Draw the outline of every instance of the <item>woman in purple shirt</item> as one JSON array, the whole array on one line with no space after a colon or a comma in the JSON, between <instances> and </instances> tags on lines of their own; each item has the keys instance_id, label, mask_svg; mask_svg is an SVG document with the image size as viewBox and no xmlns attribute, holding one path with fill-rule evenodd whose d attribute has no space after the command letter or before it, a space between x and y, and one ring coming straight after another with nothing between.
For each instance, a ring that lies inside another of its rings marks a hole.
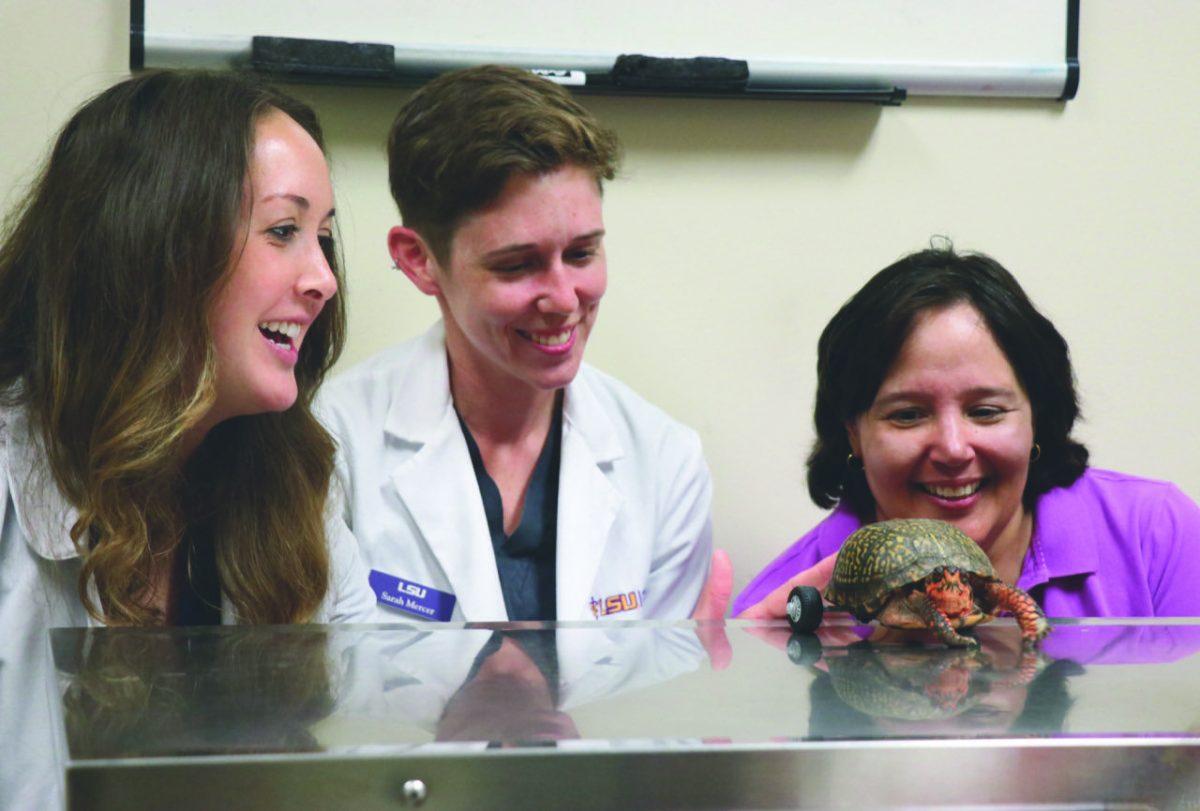
<instances>
[{"instance_id":1,"label":"woman in purple shirt","mask_svg":"<svg viewBox=\"0 0 1200 811\"><path fill-rule=\"evenodd\" d=\"M938 518L955 524L984 548L1001 578L1032 593L1050 617L1200 615L1200 508L1174 485L1087 467L1088 450L1069 436L1079 412L1067 344L1050 321L1038 312L1014 278L990 257L933 248L907 256L875 275L830 321L818 344L818 384L814 420L818 438L808 460L808 491L818 505L837 509L760 572L734 601L734 615L751 618L783 617L787 593L797 584L825 586L841 543L863 523L902 517Z\"/></svg>"}]
</instances>

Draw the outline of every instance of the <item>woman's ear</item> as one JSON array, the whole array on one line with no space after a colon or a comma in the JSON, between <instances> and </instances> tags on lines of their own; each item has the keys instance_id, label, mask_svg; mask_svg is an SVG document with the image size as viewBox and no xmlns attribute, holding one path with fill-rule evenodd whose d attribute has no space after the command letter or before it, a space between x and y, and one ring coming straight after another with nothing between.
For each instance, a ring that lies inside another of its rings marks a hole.
<instances>
[{"instance_id":1,"label":"woman's ear","mask_svg":"<svg viewBox=\"0 0 1200 811\"><path fill-rule=\"evenodd\" d=\"M431 296L437 296L441 293L438 281L438 268L437 259L422 237L413 229L400 226L395 226L388 231L388 250L397 268L403 272L422 293Z\"/></svg>"},{"instance_id":2,"label":"woman's ear","mask_svg":"<svg viewBox=\"0 0 1200 811\"><path fill-rule=\"evenodd\" d=\"M847 438L853 455L861 459L862 458L861 445L856 421L852 420L848 420L845 424L845 428L847 433Z\"/></svg>"}]
</instances>

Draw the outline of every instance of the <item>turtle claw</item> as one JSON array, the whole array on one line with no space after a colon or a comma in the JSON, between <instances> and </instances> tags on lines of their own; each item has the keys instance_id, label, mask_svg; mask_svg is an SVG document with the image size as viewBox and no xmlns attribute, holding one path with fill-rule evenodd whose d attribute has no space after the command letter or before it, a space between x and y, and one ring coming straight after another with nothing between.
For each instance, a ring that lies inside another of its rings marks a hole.
<instances>
[{"instance_id":1,"label":"turtle claw","mask_svg":"<svg viewBox=\"0 0 1200 811\"><path fill-rule=\"evenodd\" d=\"M948 635L939 634L939 637L947 646L957 648L975 650L980 649L980 643L978 639L972 636L968 636L956 633L952 629Z\"/></svg>"},{"instance_id":2,"label":"turtle claw","mask_svg":"<svg viewBox=\"0 0 1200 811\"><path fill-rule=\"evenodd\" d=\"M1049 633L1048 624L1045 629L1041 630L1035 635L1022 635L1022 650L1028 652L1038 650L1040 641Z\"/></svg>"}]
</instances>

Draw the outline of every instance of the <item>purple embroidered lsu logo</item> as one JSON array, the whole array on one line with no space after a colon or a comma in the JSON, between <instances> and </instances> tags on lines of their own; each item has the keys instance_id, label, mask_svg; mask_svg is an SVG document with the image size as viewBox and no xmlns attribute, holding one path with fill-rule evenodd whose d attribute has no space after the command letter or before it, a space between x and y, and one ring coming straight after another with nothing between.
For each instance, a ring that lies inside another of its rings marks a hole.
<instances>
[{"instance_id":1,"label":"purple embroidered lsu logo","mask_svg":"<svg viewBox=\"0 0 1200 811\"><path fill-rule=\"evenodd\" d=\"M603 598L590 597L589 601L591 610L595 618L616 613L631 611L640 607L644 604L644 590L636 590L626 593L619 593Z\"/></svg>"}]
</instances>

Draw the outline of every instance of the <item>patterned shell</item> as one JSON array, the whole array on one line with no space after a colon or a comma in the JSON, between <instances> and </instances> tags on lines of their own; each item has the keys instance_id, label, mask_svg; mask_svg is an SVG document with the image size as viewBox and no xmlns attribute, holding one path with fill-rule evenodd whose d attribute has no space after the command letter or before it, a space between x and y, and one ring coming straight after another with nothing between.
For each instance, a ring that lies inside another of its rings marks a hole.
<instances>
[{"instance_id":1,"label":"patterned shell","mask_svg":"<svg viewBox=\"0 0 1200 811\"><path fill-rule=\"evenodd\" d=\"M863 621L874 618L895 590L920 580L939 566L955 567L987 579L998 579L995 571L984 551L970 538L954 526L942 521L929 519L899 519L865 525L847 539L839 552L831 581L824 596L833 606L847 610Z\"/></svg>"}]
</instances>

